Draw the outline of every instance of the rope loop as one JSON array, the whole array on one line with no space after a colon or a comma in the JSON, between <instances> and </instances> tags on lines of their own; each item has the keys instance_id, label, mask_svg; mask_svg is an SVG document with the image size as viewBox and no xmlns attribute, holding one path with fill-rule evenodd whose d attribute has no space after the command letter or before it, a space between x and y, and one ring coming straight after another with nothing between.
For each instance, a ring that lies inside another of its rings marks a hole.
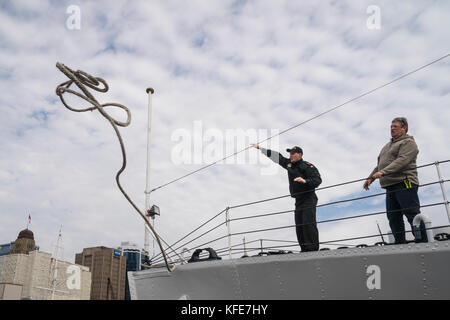
<instances>
[{"instance_id":1,"label":"rope loop","mask_svg":"<svg viewBox=\"0 0 450 320\"><path fill-rule=\"evenodd\" d=\"M57 62L56 67L65 75L70 79L58 85L56 89L56 93L66 108L75 112L83 112L97 110L110 122L116 134L119 141L122 153L122 166L116 174L116 182L120 190L128 201L144 220L146 224L152 232L157 241L164 259L168 271L172 271L176 267L169 265L165 251L162 246L159 235L156 232L145 215L130 198L121 185L120 180L120 174L125 170L126 164L126 153L122 138L117 126L125 127L129 125L131 121L131 113L127 107L118 103L108 103L100 104L86 87L90 88L98 92L106 93L110 88L104 79L93 76L81 70L74 71L70 68L61 63ZM69 93L75 95L91 104L93 106L82 109L73 107L69 105L64 98L64 93ZM128 119L124 122L119 121L110 116L105 110L106 107L115 107L125 110ZM82 93L69 88L74 82Z\"/></svg>"},{"instance_id":2,"label":"rope loop","mask_svg":"<svg viewBox=\"0 0 450 320\"><path fill-rule=\"evenodd\" d=\"M70 68L58 62L56 67L67 76L70 80L59 85L56 90L56 93L60 98L65 107L72 111L79 112L92 111L97 109L100 113L112 123L118 126L125 127L129 125L131 121L131 113L127 107L118 103L110 103L100 104L87 89L86 86L96 91L104 93L108 91L109 87L105 80L101 78L92 76L88 73L81 70L74 71ZM75 108L69 105L64 98L64 93L69 93L75 95L93 105L92 107L81 109ZM127 114L127 120L124 122L119 121L110 116L104 109L106 107L117 107L124 110ZM81 93L71 89L70 86L74 83L83 92Z\"/></svg>"}]
</instances>

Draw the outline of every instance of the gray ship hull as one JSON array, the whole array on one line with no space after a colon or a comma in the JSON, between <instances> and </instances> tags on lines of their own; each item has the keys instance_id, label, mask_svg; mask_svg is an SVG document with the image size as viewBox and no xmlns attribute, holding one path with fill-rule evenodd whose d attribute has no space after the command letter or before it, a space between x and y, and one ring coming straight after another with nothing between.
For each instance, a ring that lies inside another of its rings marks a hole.
<instances>
[{"instance_id":1,"label":"gray ship hull","mask_svg":"<svg viewBox=\"0 0 450 320\"><path fill-rule=\"evenodd\" d=\"M128 273L131 299L150 300L168 299L219 300L338 299L450 299L450 241L428 243L382 246L333 250L307 253L275 255L227 260L220 260L191 263L177 266L173 272L169 272L165 269L151 269Z\"/></svg>"}]
</instances>

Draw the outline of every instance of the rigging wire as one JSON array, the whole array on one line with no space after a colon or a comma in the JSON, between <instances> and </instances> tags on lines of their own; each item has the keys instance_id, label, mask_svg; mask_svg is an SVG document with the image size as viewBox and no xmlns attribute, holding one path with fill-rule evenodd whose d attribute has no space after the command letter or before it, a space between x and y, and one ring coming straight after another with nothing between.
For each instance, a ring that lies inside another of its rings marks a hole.
<instances>
[{"instance_id":1,"label":"rigging wire","mask_svg":"<svg viewBox=\"0 0 450 320\"><path fill-rule=\"evenodd\" d=\"M251 202L229 207L223 210L180 239L171 245L174 246L184 239L210 222L229 209L237 208L274 200L282 198L289 197L290 195L285 196L275 197ZM365 199L375 197L389 193L389 191L380 193L355 198L340 200L319 205L316 207L323 207L335 204ZM295 210L288 210L275 212L230 219L229 222L233 221L249 219L281 214L290 213ZM228 222L224 221L193 239L192 239L176 248L171 251L175 251L191 243L227 223ZM317 188L316 191L320 191L354 183L366 180L368 178L362 178L327 186L321 188ZM450 162L450 158L449 160L438 161L421 165L414 168L419 169L438 164L446 163ZM441 181L437 181L420 185L418 187L424 187L443 182L449 182L450 180L445 180ZM157 254L154 258L158 258L160 254ZM296 193L298 195L305 192Z\"/></svg>"},{"instance_id":2,"label":"rigging wire","mask_svg":"<svg viewBox=\"0 0 450 320\"><path fill-rule=\"evenodd\" d=\"M293 212L293 210L288 210L284 211L276 212L265 214L255 215L231 219L221 223L193 239L185 243L179 247L171 250L176 250L191 243L207 234L225 224L229 222L234 221L260 217L281 214ZM386 194L389 192L380 193L367 196L341 200L323 204L316 207L321 207L352 201L370 198ZM192 234L227 210L233 207L227 207L227 208L223 210L180 239L174 244L178 243ZM322 221L318 223L337 221L382 214L387 212L383 211L363 215L333 219ZM316 189L317 191L353 183L365 180L367 178L364 178L328 186ZM230 236L258 232L275 230L279 229L295 227L295 225L289 226L267 229L246 232L234 234L230 234ZM437 161L415 167L417 168L424 168L433 165L450 162L450 160L445 160L441 161ZM438 181L432 182L420 185L419 187L429 186L440 183L445 183L450 182L450 180L440 180ZM223 236L195 247L194 249L225 238L228 236ZM234 207L240 207L245 205L249 205L262 202L262 201L255 201L248 203L239 205ZM438 205L443 205L448 204L445 202L428 205L424 205L421 207L428 207ZM267 201L280 198L279 196L275 198L265 199L263 201ZM157 264L159 254L155 258Z\"/></svg>"},{"instance_id":3,"label":"rigging wire","mask_svg":"<svg viewBox=\"0 0 450 320\"><path fill-rule=\"evenodd\" d=\"M285 226L254 230L233 233L229 235L225 235L201 244L191 249L192 250L203 247L212 243L228 238L228 236L237 236L246 234L278 230L292 228L302 226L304 226L315 223L305 223L303 224L297 224ZM337 221L348 220L367 217L374 216L387 213L385 211L378 211L380 212L375 212L346 217L332 219L317 221L317 224L322 223L335 222ZM447 204L443 202L430 203L432 204L421 205L419 208L424 208L433 207ZM333 240L327 241L330 242L338 242L352 240L356 239L340 239L338 240ZM298 243L291 245L285 245L284 247L298 246ZM323 244L328 243L326 242L319 242L319 244ZM443 227L442 226L438 226L430 229ZM417 207L406 208L409 209L417 208ZM403 209L393 210L396 211L400 211ZM365 238L363 237L359 237L360 239ZM379 238L380 234L377 235ZM156 263L160 261L155 261Z\"/></svg>"},{"instance_id":4,"label":"rigging wire","mask_svg":"<svg viewBox=\"0 0 450 320\"><path fill-rule=\"evenodd\" d=\"M228 207L230 208L228 209L233 209L251 205L257 204L274 200L283 199L281 198L291 197L291 194L286 194L288 195L279 196L255 201L236 205ZM318 188L314 189L317 191L333 188L349 184L365 181L368 177L364 178L361 178L346 182L331 185ZM415 169L419 169L434 165L435 165L435 162L431 163L425 164L424 165L416 166ZM303 191L305 192L300 192L293 194L293 196L297 196L310 191ZM440 164L450 162L450 160L446 160L442 161L437 162ZM383 176L387 176L390 174L387 174Z\"/></svg>"},{"instance_id":5,"label":"rigging wire","mask_svg":"<svg viewBox=\"0 0 450 320\"><path fill-rule=\"evenodd\" d=\"M334 242L348 241L352 241L380 237L379 233L374 235L362 236L342 239L336 240L323 241L318 243L320 245L341 245ZM298 246L298 244L294 244L290 245L284 245L264 247L263 249L274 249L293 247ZM450 227L450 225L441 225L443 226L438 226L426 228L423 229L424 231ZM226 251L230 250L228 248L220 249L216 251L219 257L227 257L229 254L220 255L219 252ZM257 251L262 249L261 247L257 247L253 248L246 248L247 251ZM244 250L239 248L235 248L230 251L235 251L234 253L244 252ZM393 235L393 233L385 233L381 235L386 236ZM358 245L351 244L353 245L342 245L344 246L353 246L357 247ZM178 260L174 262L176 263L182 262ZM387 243L383 243L386 245L391 245ZM307 244L312 244L311 242ZM255 240L258 241L260 240Z\"/></svg>"},{"instance_id":6,"label":"rigging wire","mask_svg":"<svg viewBox=\"0 0 450 320\"><path fill-rule=\"evenodd\" d=\"M312 224L316 224L313 222L311 223L297 224L271 228L252 230L235 233L229 235L225 235L207 242L201 244L191 249L193 250L226 238L230 236L244 235L245 234L262 232L279 230L284 229L309 225ZM379 215L387 213L384 211L377 211L379 212L374 212L356 215L347 217L343 217L317 221L317 224L333 222L348 220L367 217ZM445 205L445 202L438 202L430 204L422 205L418 208L425 208L432 207L440 205ZM200 236L184 244L186 245L200 238ZM201 235L202 236L218 227L217 225L216 227ZM398 210L393 210L393 212L400 211L403 209L396 209ZM414 209L418 207L405 208L408 209ZM239 220L238 218L233 220ZM219 225L220 227L223 223Z\"/></svg>"},{"instance_id":7,"label":"rigging wire","mask_svg":"<svg viewBox=\"0 0 450 320\"><path fill-rule=\"evenodd\" d=\"M389 191L385 192L359 197L341 200L326 203L315 206L317 208L338 204L366 199L384 195L392 192L394 191ZM281 214L293 212L296 211L291 209L291 210L282 211L271 213L255 215L247 216L236 218L231 219L228 221L235 221L248 219L264 217L268 216ZM432 182L425 184L420 185L417 187L424 187L433 185L441 183L441 182L442 181L435 181L437 182ZM450 182L450 180L443 180L442 182L446 182Z\"/></svg>"},{"instance_id":8,"label":"rigging wire","mask_svg":"<svg viewBox=\"0 0 450 320\"><path fill-rule=\"evenodd\" d=\"M394 83L413 74L434 64L449 57L450 53L443 56L402 75L397 77L390 81L375 88L365 92L336 106L330 108L306 120L288 128L257 143L259 144L281 135L300 126L305 124L318 118L324 115L334 111L344 106L361 98L381 89ZM247 146L246 148L224 157L224 158L213 162L207 165L186 174L161 185L151 190L150 192L153 192L176 182L212 166L227 159L245 151L251 148L253 146Z\"/></svg>"}]
</instances>

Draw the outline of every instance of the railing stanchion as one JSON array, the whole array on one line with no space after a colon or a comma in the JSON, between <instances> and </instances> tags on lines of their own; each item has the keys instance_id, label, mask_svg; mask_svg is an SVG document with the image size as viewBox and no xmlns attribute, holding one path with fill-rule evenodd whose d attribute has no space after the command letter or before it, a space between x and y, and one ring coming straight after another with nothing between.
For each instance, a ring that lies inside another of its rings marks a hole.
<instances>
[{"instance_id":1,"label":"railing stanchion","mask_svg":"<svg viewBox=\"0 0 450 320\"><path fill-rule=\"evenodd\" d=\"M436 160L435 164L437 171L440 185L443 197L445 204L445 206L449 222L450 222L450 213L449 202L448 202L444 186L444 180L442 177L441 170L440 172L439 162L437 161Z\"/></svg>"},{"instance_id":2,"label":"railing stanchion","mask_svg":"<svg viewBox=\"0 0 450 320\"><path fill-rule=\"evenodd\" d=\"M246 245L245 237L243 237L243 241L244 251L244 256L247 256Z\"/></svg>"},{"instance_id":3,"label":"railing stanchion","mask_svg":"<svg viewBox=\"0 0 450 320\"><path fill-rule=\"evenodd\" d=\"M231 252L231 233L230 226L229 211L229 207L227 207L226 210L226 221L228 236L228 244L229 258L232 259Z\"/></svg>"}]
</instances>

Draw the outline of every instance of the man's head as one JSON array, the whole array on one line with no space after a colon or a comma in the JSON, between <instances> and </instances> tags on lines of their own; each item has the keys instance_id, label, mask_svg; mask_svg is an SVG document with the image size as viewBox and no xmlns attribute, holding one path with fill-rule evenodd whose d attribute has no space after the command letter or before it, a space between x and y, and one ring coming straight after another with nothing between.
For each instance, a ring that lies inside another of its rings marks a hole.
<instances>
[{"instance_id":1,"label":"man's head","mask_svg":"<svg viewBox=\"0 0 450 320\"><path fill-rule=\"evenodd\" d=\"M294 148L288 149L287 148L287 152L291 153L290 154L290 161L292 162L296 162L302 159L303 153L302 149L300 147L296 146L292 147Z\"/></svg>"},{"instance_id":2,"label":"man's head","mask_svg":"<svg viewBox=\"0 0 450 320\"><path fill-rule=\"evenodd\" d=\"M408 132L408 123L406 118L404 117L397 117L392 120L391 127L391 134L392 138L396 139L404 135Z\"/></svg>"}]
</instances>

